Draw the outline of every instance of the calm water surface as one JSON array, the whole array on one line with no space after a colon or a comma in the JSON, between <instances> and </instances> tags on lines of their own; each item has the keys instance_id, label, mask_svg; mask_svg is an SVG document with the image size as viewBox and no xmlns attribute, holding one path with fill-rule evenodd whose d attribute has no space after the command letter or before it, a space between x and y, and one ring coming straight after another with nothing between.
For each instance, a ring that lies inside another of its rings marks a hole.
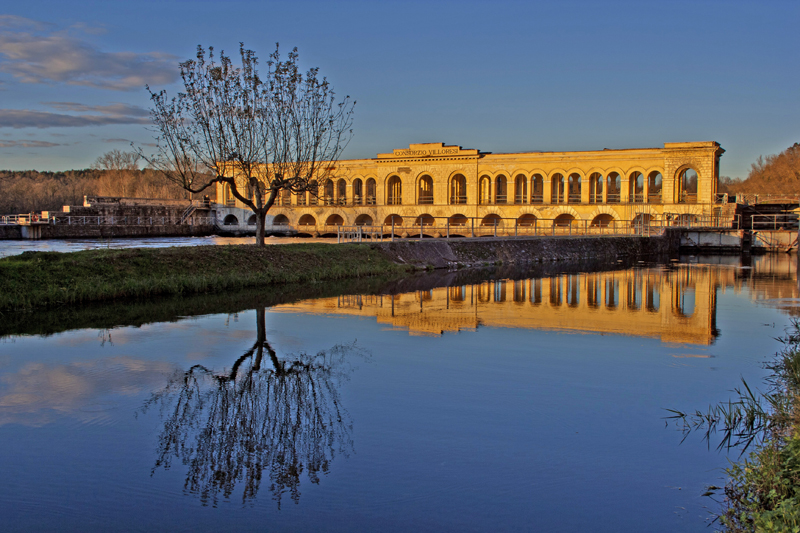
<instances>
[{"instance_id":1,"label":"calm water surface","mask_svg":"<svg viewBox=\"0 0 800 533\"><path fill-rule=\"evenodd\" d=\"M0 240L0 257L15 255L28 251L46 251L69 252L93 249L148 248L154 248L180 246L218 245L241 244L255 244L255 237L231 237L210 236L206 237L158 237L144 238L90 239L51 239L34 241L30 240ZM265 244L284 244L304 242L335 242L336 239L283 237L266 237Z\"/></svg>"},{"instance_id":2,"label":"calm water surface","mask_svg":"<svg viewBox=\"0 0 800 533\"><path fill-rule=\"evenodd\" d=\"M691 435L682 445L680 433L664 424L665 408L694 409L726 399L742 377L756 385L765 374L760 364L780 347L775 340L799 309L796 256L757 257L744 266L738 258L694 258L680 264L595 273L572 273L541 278L495 279L395 294L338 296L242 310L188 317L179 308L172 320L138 326L96 327L38 336L6 335L0 342L0 511L4 530L67 530L520 531L706 531L715 503L701 496L708 484L722 485L727 457Z\"/></svg>"}]
</instances>

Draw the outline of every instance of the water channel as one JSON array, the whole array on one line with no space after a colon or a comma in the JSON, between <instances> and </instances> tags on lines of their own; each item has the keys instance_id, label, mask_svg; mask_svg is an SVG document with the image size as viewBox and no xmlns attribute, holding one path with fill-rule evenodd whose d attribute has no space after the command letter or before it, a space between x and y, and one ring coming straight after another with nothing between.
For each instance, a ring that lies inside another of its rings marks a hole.
<instances>
[{"instance_id":1,"label":"water channel","mask_svg":"<svg viewBox=\"0 0 800 533\"><path fill-rule=\"evenodd\" d=\"M223 245L240 244L255 244L255 237L234 237L209 236L205 237L158 237L105 239L101 238L28 240L0 240L0 257L16 255L29 251L39 251L70 252L94 249L149 248L157 248L179 246ZM269 245L315 242L336 243L336 238L265 237L265 243Z\"/></svg>"},{"instance_id":2,"label":"water channel","mask_svg":"<svg viewBox=\"0 0 800 533\"><path fill-rule=\"evenodd\" d=\"M83 307L4 317L0 326L0 509L4 530L125 531L179 530L360 531L706 531L718 504L702 495L708 484L724 485L723 469L739 452L720 451L665 424L666 408L690 410L725 400L742 378L763 388L761 363L780 348L775 339L800 309L796 256L782 254L743 259L722 257L688 258L662 264L628 264L588 272L585 265L540 266L531 271L436 272L383 287L365 279L350 284Z\"/></svg>"}]
</instances>

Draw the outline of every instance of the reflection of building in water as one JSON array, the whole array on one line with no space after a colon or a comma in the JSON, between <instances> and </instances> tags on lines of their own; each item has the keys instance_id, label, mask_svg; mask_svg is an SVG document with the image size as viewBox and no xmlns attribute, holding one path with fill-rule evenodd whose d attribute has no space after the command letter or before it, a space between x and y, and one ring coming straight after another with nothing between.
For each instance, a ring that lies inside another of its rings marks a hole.
<instances>
[{"instance_id":1,"label":"reflection of building in water","mask_svg":"<svg viewBox=\"0 0 800 533\"><path fill-rule=\"evenodd\" d=\"M274 307L274 311L343 314L377 317L378 322L406 329L412 334L440 334L444 332L474 329L478 326L549 329L655 337L667 342L711 344L717 334L715 323L717 275L719 267L681 265L668 269L641 269L596 273L568 274L547 278L519 280L494 280L475 285L456 286L396 295L370 296L346 296L308 301Z\"/></svg>"},{"instance_id":2,"label":"reflection of building in water","mask_svg":"<svg viewBox=\"0 0 800 533\"><path fill-rule=\"evenodd\" d=\"M780 253L753 256L745 267L739 268L740 258L718 258L722 264L727 263L735 268L719 268L716 274L717 279L716 284L723 292L730 288L737 294L743 291L747 291L752 299L762 305L775 308L794 316L800 316L800 292L797 281L797 255Z\"/></svg>"}]
</instances>

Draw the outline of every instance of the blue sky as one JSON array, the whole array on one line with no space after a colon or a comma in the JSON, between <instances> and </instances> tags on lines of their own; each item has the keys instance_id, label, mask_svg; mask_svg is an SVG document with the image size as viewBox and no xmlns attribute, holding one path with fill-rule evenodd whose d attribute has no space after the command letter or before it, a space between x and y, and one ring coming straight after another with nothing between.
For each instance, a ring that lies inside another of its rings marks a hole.
<instances>
[{"instance_id":1,"label":"blue sky","mask_svg":"<svg viewBox=\"0 0 800 533\"><path fill-rule=\"evenodd\" d=\"M355 135L343 157L367 157L418 142L442 142L494 152L581 150L661 146L665 142L716 140L726 149L720 173L745 178L752 162L761 154L777 153L800 140L800 1L666 1L452 2L180 1L28 1L0 8L0 169L56 170L87 167L105 151L152 143L145 86L177 92L177 62L192 57L198 44L236 53L240 41L266 59L278 41L285 52L297 45L304 66L318 66L340 94L356 98Z\"/></svg>"}]
</instances>

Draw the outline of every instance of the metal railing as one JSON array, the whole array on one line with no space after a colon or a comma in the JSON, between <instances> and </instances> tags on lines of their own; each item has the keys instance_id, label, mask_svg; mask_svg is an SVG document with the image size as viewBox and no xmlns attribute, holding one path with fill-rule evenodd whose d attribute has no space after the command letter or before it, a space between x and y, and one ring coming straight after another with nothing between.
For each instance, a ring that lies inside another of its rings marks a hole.
<instances>
[{"instance_id":1,"label":"metal railing","mask_svg":"<svg viewBox=\"0 0 800 533\"><path fill-rule=\"evenodd\" d=\"M782 213L780 214L755 214L751 216L752 225L751 226L753 230L785 230L798 231L798 215L794 213Z\"/></svg>"},{"instance_id":2,"label":"metal railing","mask_svg":"<svg viewBox=\"0 0 800 533\"><path fill-rule=\"evenodd\" d=\"M796 204L800 205L800 195L784 194L748 194L736 194L730 196L735 196L735 202L746 205L771 203L786 204Z\"/></svg>"},{"instance_id":3,"label":"metal railing","mask_svg":"<svg viewBox=\"0 0 800 533\"><path fill-rule=\"evenodd\" d=\"M84 226L88 225L117 226L155 226L178 225L215 225L215 217L190 217L182 220L181 217L105 216L69 216L54 216L49 219L49 222L54 225L77 225Z\"/></svg>"},{"instance_id":4,"label":"metal railing","mask_svg":"<svg viewBox=\"0 0 800 533\"><path fill-rule=\"evenodd\" d=\"M458 219L455 223L446 217L436 217L426 218L423 224L403 225L393 224L361 226L302 226L304 232L315 231L322 235L335 233L339 242L357 242L401 238L417 239L432 238L471 237L496 237L567 236L639 235L648 236L662 235L667 227L731 229L731 218L708 215L680 215L659 220L616 220L594 224L588 220L538 219L511 219L507 218L485 219L475 217Z\"/></svg>"}]
</instances>

